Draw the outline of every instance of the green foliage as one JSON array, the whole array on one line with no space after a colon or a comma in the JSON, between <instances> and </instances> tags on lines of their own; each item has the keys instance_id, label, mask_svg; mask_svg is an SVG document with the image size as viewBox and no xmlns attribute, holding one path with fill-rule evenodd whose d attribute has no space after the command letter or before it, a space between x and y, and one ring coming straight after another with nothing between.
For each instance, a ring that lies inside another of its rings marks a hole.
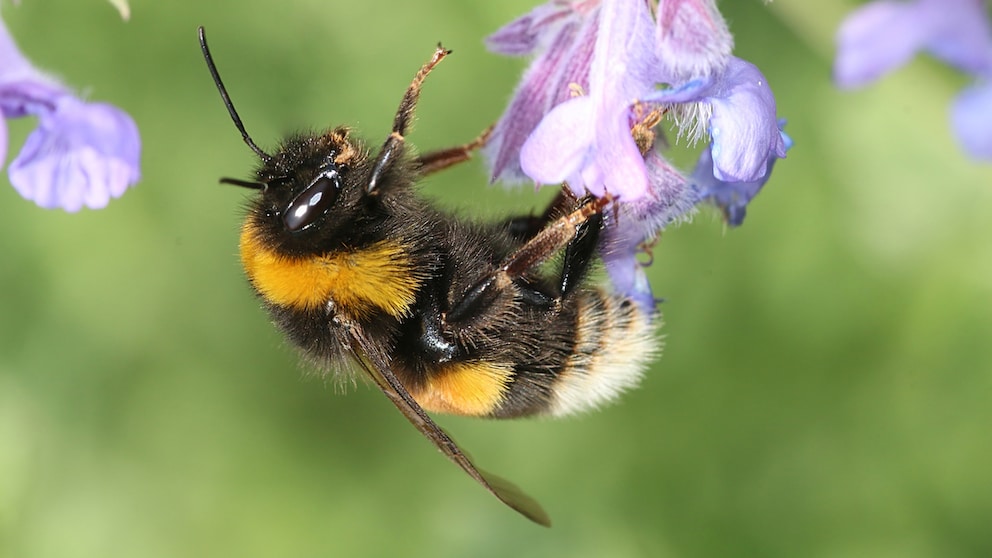
<instances>
[{"instance_id":1,"label":"green foliage","mask_svg":"<svg viewBox=\"0 0 992 558\"><path fill-rule=\"evenodd\" d=\"M240 273L236 247L243 191L217 184L218 176L248 176L253 157L228 119L198 52L195 27L206 26L218 65L249 130L264 149L290 129L349 123L375 144L384 139L404 87L439 39L455 51L426 84L413 141L426 149L467 141L499 115L523 64L485 53L481 37L530 7L530 2L349 2L226 0L208 3L135 2L127 24L103 4L70 0L29 0L4 7L4 19L28 57L98 99L116 103L132 113L144 136L143 181L105 210L69 214L40 210L0 183L0 557L327 556L873 556L989 556L992 552L991 438L992 412L992 171L963 157L950 134L945 108L961 78L922 60L864 92L838 93L829 82L833 20L815 18L816 3L723 2L741 54L761 67L775 90L796 146L752 205L743 228L726 232L713 213L663 235L651 274L665 313L666 350L642 387L616 406L571 420L497 423L441 418L482 466L511 478L543 502L556 524L550 532L531 525L498 503L434 451L372 387L344 390L306 374L272 329ZM476 162L429 179L424 192L471 215L527 212L543 203L529 192L487 187L483 166ZM11 122L12 150L32 123Z\"/></svg>"}]
</instances>

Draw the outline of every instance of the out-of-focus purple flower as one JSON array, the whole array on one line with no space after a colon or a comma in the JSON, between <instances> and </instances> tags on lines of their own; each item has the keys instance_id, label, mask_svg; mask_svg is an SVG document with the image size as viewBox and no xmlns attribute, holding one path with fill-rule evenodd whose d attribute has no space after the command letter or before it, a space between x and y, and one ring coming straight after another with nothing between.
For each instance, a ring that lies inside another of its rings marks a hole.
<instances>
[{"instance_id":1,"label":"out-of-focus purple flower","mask_svg":"<svg viewBox=\"0 0 992 558\"><path fill-rule=\"evenodd\" d=\"M865 85L909 61L920 51L925 51L967 72L979 74L992 70L992 37L984 0L914 0L908 2L891 0L871 2L850 13L839 28L837 36L837 55L834 68L835 81L842 87L855 87Z\"/></svg>"},{"instance_id":2,"label":"out-of-focus purple flower","mask_svg":"<svg viewBox=\"0 0 992 558\"><path fill-rule=\"evenodd\" d=\"M985 0L927 0L899 1L873 1L852 12L841 25L837 37L837 55L834 66L834 78L839 87L852 88L866 85L909 61L919 52L924 51L947 63L975 76L980 83L961 94L952 107L952 120L959 139L968 153L977 158L992 159L992 105L988 101L992 95L992 32Z\"/></svg>"},{"instance_id":3,"label":"out-of-focus purple flower","mask_svg":"<svg viewBox=\"0 0 992 558\"><path fill-rule=\"evenodd\" d=\"M520 179L525 175L540 184L566 183L578 195L611 196L617 205L607 224L601 252L615 286L646 305L654 305L637 254L665 226L683 218L702 197L654 147L654 122L644 115L668 114L674 119L679 135L694 142L707 135L712 140L705 153L711 175L706 183L740 184L754 192L734 199L741 209L767 179L771 160L785 156L787 147L777 124L776 103L765 78L755 66L732 56L733 39L712 0L596 0L576 1L552 0L498 31L490 40L490 48L503 53L536 55L500 121L488 150L493 179ZM720 203L715 193L705 199ZM640 130L636 141L631 130Z\"/></svg>"},{"instance_id":4,"label":"out-of-focus purple flower","mask_svg":"<svg viewBox=\"0 0 992 558\"><path fill-rule=\"evenodd\" d=\"M46 208L61 208L67 211L77 211L84 206L95 209L105 207L111 198L118 197L139 179L140 140L136 125L126 113L108 104L83 102L57 81L36 70L21 53L0 19L0 121L29 115L38 117L39 126L29 136L22 149L9 166L8 173L11 183L22 196ZM7 140L5 123L0 126L0 166L5 158Z\"/></svg>"},{"instance_id":5,"label":"out-of-focus purple flower","mask_svg":"<svg viewBox=\"0 0 992 558\"><path fill-rule=\"evenodd\" d=\"M958 95L951 108L951 119L955 131L966 152L974 158L992 160L992 78L983 82L970 86Z\"/></svg>"}]
</instances>

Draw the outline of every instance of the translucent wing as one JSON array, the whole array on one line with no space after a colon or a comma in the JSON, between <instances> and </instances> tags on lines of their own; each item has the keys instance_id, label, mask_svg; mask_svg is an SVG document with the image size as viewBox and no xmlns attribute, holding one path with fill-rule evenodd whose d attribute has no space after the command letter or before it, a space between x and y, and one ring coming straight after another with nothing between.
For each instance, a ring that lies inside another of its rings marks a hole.
<instances>
[{"instance_id":1,"label":"translucent wing","mask_svg":"<svg viewBox=\"0 0 992 558\"><path fill-rule=\"evenodd\" d=\"M483 471L477 468L469 457L445 431L439 427L413 398L392 372L387 358L362 336L358 329L352 329L352 351L356 360L368 375L408 420L446 456L474 479L505 504L536 523L550 528L550 518L537 501L527 495L509 481Z\"/></svg>"}]
</instances>

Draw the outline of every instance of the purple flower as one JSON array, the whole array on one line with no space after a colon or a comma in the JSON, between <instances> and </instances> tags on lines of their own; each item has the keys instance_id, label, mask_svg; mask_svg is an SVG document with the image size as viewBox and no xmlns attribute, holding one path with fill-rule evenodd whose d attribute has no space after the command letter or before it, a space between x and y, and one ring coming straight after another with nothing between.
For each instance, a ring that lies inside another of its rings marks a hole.
<instances>
[{"instance_id":1,"label":"purple flower","mask_svg":"<svg viewBox=\"0 0 992 558\"><path fill-rule=\"evenodd\" d=\"M637 257L642 254L650 262L651 245L659 232L668 225L689 219L696 204L700 199L680 171L672 166L657 151L649 151L646 157L646 166L649 178L649 195L637 202L617 202L617 210L605 213L606 222L600 251L607 271L614 286L618 291L626 294L646 308L653 308L656 302L644 271L645 265Z\"/></svg>"},{"instance_id":2,"label":"purple flower","mask_svg":"<svg viewBox=\"0 0 992 558\"><path fill-rule=\"evenodd\" d=\"M588 69L592 57L599 12L598 1L572 2L558 0L538 7L528 14L512 22L489 37L486 42L491 51L508 55L537 55L524 75L503 117L497 123L484 150L491 163L493 181L500 179L519 182L527 178L520 167L520 148L530 133L553 107L588 88Z\"/></svg>"},{"instance_id":3,"label":"purple flower","mask_svg":"<svg viewBox=\"0 0 992 558\"><path fill-rule=\"evenodd\" d=\"M497 153L493 163L493 178L520 178L511 162L519 152L520 171L540 183L555 184L566 180L577 193L609 194L630 202L646 196L649 190L644 158L630 134L633 106L644 101L673 111L681 132L697 140L705 130L712 136L716 170L722 179L756 180L762 177L769 154L785 156L777 128L774 98L762 74L754 66L728 55L733 42L721 17L709 0L669 0L658 3L654 19L646 1L604 0L594 10L587 1L583 12L570 3L571 11L562 16L563 2L553 2L540 7L496 33L502 44L527 46L503 51L530 52L547 45L529 69L506 113L499 121L491 153ZM587 54L589 31L595 32L591 61L576 68L575 59L560 54L569 49ZM587 33L581 35L568 32L584 17ZM663 84L672 85L663 91L656 89ZM542 31L552 38L542 40ZM544 95L538 104L532 99ZM585 95L574 96L576 89Z\"/></svg>"},{"instance_id":4,"label":"purple flower","mask_svg":"<svg viewBox=\"0 0 992 558\"><path fill-rule=\"evenodd\" d=\"M992 159L992 68L992 29L984 0L915 0L908 2L884 1L872 2L852 12L841 25L837 38L838 49L834 67L835 82L842 88L852 88L866 85L911 60L917 52L924 51L947 63L975 76L979 82L961 94L952 107L952 121L960 141L968 153L977 158Z\"/></svg>"},{"instance_id":5,"label":"purple flower","mask_svg":"<svg viewBox=\"0 0 992 558\"><path fill-rule=\"evenodd\" d=\"M580 3L555 0L543 5L501 29L489 39L490 49L507 54L536 56L499 123L487 150L494 180L529 178L540 184L566 183L578 195L612 196L618 209L609 217L601 252L615 286L647 306L654 304L638 256L663 227L686 217L698 201L710 201L724 208L732 205L742 218L744 206L767 180L772 160L786 156L787 143L778 126L775 100L764 76L754 65L732 56L733 39L712 0L588 0ZM703 155L710 177L693 177L693 185L654 148L655 116L671 115L680 135L694 142L708 135L711 141ZM723 202L734 189L733 204ZM718 193L715 184L726 185Z\"/></svg>"},{"instance_id":6,"label":"purple flower","mask_svg":"<svg viewBox=\"0 0 992 558\"><path fill-rule=\"evenodd\" d=\"M707 203L720 208L727 224L732 227L741 225L745 216L747 204L758 194L770 176L772 168L779 157L773 153L768 156L762 178L747 182L724 181L715 176L711 149L704 149L691 176L687 179L655 150L647 153L645 161L649 176L649 196L634 203L619 201L617 213L608 213L601 253L608 273L615 288L631 297L641 305L650 308L654 306L655 301L644 270L645 265L638 260L639 253L650 257L651 245L659 232L670 224L688 220L696 204ZM786 150L792 147L792 139L781 130L779 134ZM782 119L778 124L779 130L786 124Z\"/></svg>"},{"instance_id":7,"label":"purple flower","mask_svg":"<svg viewBox=\"0 0 992 558\"><path fill-rule=\"evenodd\" d=\"M643 158L630 133L630 109L639 96L634 92L647 92L652 85L647 78L656 60L653 48L653 31L648 6L639 0L604 0L599 15L600 19L589 76L588 94L567 100L554 107L530 134L521 149L520 162L524 172L538 182L556 184L567 180L571 187L581 195L588 191L598 196L609 193L631 201L645 196L648 191L648 178Z\"/></svg>"},{"instance_id":8,"label":"purple flower","mask_svg":"<svg viewBox=\"0 0 992 558\"><path fill-rule=\"evenodd\" d=\"M694 102L704 105L701 109L709 114L708 120L714 175L724 181L751 182L765 178L769 157L785 158L786 147L778 126L775 99L762 73L751 63L732 57L721 74L705 79L696 79L679 88L657 91L644 96L647 100L664 104Z\"/></svg>"},{"instance_id":9,"label":"purple flower","mask_svg":"<svg viewBox=\"0 0 992 558\"><path fill-rule=\"evenodd\" d=\"M31 115L37 117L39 125L29 136L20 152L10 164L8 172L11 183L22 196L45 208L60 208L74 213L84 206L95 209L105 207L111 198L118 197L139 179L140 140L136 125L126 113L108 104L83 102L62 85L34 68L20 52L0 19L0 166L6 158L7 137L5 119Z\"/></svg>"},{"instance_id":10,"label":"purple flower","mask_svg":"<svg viewBox=\"0 0 992 558\"><path fill-rule=\"evenodd\" d=\"M951 108L951 118L953 127L966 152L971 156L977 159L992 159L992 78L965 89L956 99Z\"/></svg>"},{"instance_id":11,"label":"purple flower","mask_svg":"<svg viewBox=\"0 0 992 558\"><path fill-rule=\"evenodd\" d=\"M691 186L698 199L712 204L721 209L726 223L732 227L742 225L746 212L746 207L752 198L756 196L766 182L778 157L772 155L765 161L766 171L762 177L756 180L735 182L723 180L715 176L713 160L709 150L704 150L701 155L694 171L689 179ZM784 131L779 132L786 151L793 145L792 140ZM779 122L779 130L786 124L783 120Z\"/></svg>"}]
</instances>

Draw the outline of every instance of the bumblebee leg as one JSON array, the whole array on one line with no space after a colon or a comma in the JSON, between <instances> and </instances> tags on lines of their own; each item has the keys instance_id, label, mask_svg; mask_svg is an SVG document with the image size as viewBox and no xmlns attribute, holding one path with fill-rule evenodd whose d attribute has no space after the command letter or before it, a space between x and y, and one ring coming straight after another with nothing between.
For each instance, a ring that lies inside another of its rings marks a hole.
<instances>
[{"instance_id":1,"label":"bumblebee leg","mask_svg":"<svg viewBox=\"0 0 992 558\"><path fill-rule=\"evenodd\" d=\"M578 209L548 224L507 258L495 271L484 277L468 290L462 299L452 307L447 316L448 322L456 322L473 315L482 307L492 302L500 292L529 270L544 262L560 250L566 249L566 269L560 284L569 289L575 285L590 260L602 221L602 211L612 198L586 198ZM569 246L576 242L574 249Z\"/></svg>"},{"instance_id":2,"label":"bumblebee leg","mask_svg":"<svg viewBox=\"0 0 992 558\"><path fill-rule=\"evenodd\" d=\"M487 128L476 138L471 142L458 146L429 152L418 157L417 161L421 175L425 176L445 169L470 159L474 151L484 146L489 138L494 126L492 125Z\"/></svg>"},{"instance_id":3,"label":"bumblebee leg","mask_svg":"<svg viewBox=\"0 0 992 558\"><path fill-rule=\"evenodd\" d=\"M499 281L504 286L531 268L542 263L577 238L586 223L595 216L601 216L604 208L613 200L609 197L599 198L588 198L584 199L576 210L547 224L525 244L508 257L493 275L506 278Z\"/></svg>"},{"instance_id":4,"label":"bumblebee leg","mask_svg":"<svg viewBox=\"0 0 992 558\"><path fill-rule=\"evenodd\" d=\"M395 161L402 153L405 141L404 136L412 118L420 93L424 81L429 74L451 51L445 49L439 44L430 60L421 67L406 91L395 116L391 134L384 143L374 163L366 189L367 194L374 194L382 177Z\"/></svg>"},{"instance_id":5,"label":"bumblebee leg","mask_svg":"<svg viewBox=\"0 0 992 558\"><path fill-rule=\"evenodd\" d=\"M595 213L584 222L576 227L576 237L566 245L559 287L561 296L567 295L574 287L578 285L585 276L595 252L604 221L602 213Z\"/></svg>"},{"instance_id":6,"label":"bumblebee leg","mask_svg":"<svg viewBox=\"0 0 992 558\"><path fill-rule=\"evenodd\" d=\"M571 210L579 205L578 200L567 186L563 184L563 187L541 215L537 216L532 214L510 218L506 223L507 231L513 238L522 242L528 241L541 231L547 224L566 214Z\"/></svg>"}]
</instances>

